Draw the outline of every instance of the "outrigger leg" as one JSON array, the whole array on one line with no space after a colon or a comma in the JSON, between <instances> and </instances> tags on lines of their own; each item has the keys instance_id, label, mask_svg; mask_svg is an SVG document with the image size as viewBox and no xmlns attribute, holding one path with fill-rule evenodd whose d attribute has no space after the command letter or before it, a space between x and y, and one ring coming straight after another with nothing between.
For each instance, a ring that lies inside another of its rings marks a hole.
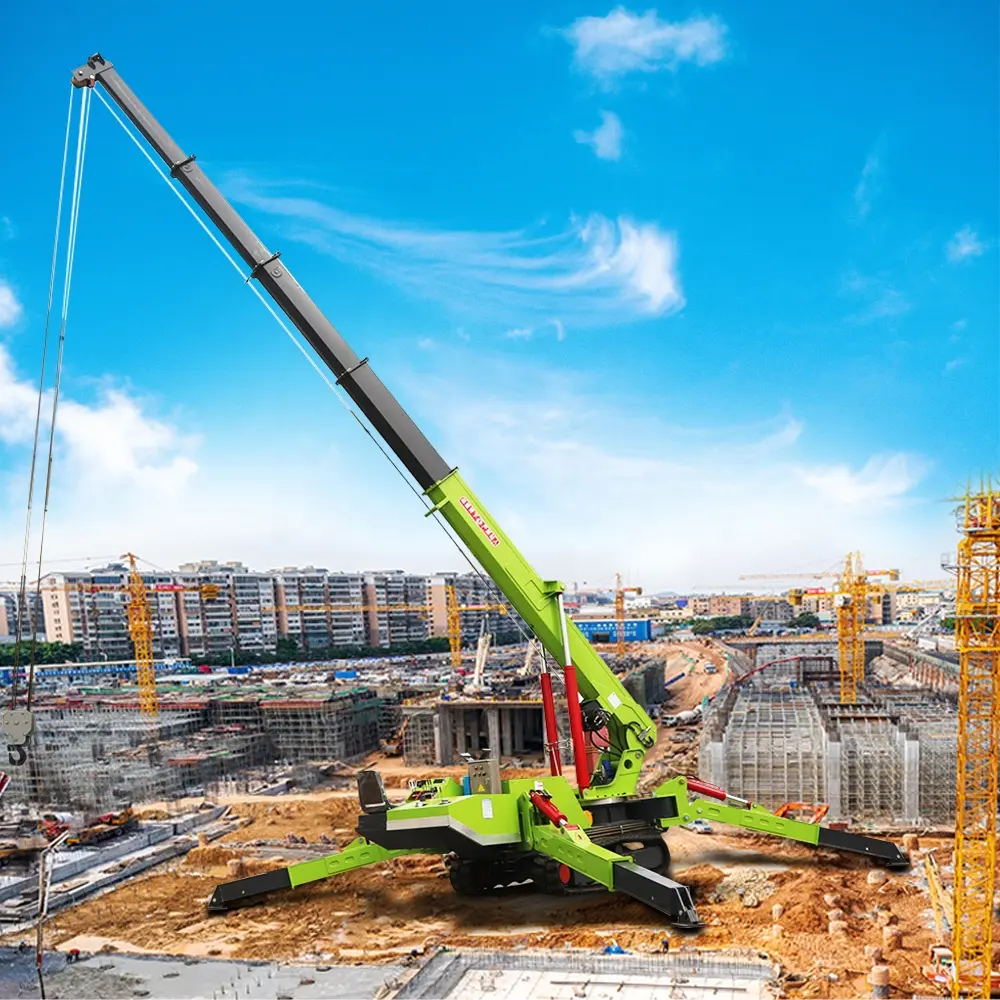
<instances>
[{"instance_id":1,"label":"outrigger leg","mask_svg":"<svg viewBox=\"0 0 1000 1000\"><path fill-rule=\"evenodd\" d=\"M388 850L359 836L341 852L269 872L243 878L218 885L209 901L208 908L210 912L222 912L257 901L257 897L277 891L291 888L317 881L354 869L402 856L426 852L406 850Z\"/></svg>"}]
</instances>

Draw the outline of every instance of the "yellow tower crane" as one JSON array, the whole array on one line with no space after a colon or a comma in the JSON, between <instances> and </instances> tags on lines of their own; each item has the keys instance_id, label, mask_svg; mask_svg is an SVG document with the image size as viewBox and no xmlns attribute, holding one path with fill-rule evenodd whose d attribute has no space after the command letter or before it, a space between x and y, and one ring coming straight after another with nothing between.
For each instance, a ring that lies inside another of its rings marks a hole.
<instances>
[{"instance_id":1,"label":"yellow tower crane","mask_svg":"<svg viewBox=\"0 0 1000 1000\"><path fill-rule=\"evenodd\" d=\"M217 600L220 588L212 583L193 587L176 584L148 585L137 567L137 557L129 551L121 557L128 561L129 571L127 584L65 583L54 589L81 591L87 593L111 592L129 595L126 610L130 637L133 644L136 664L140 708L143 715L154 717L158 715L158 700L156 688L152 617L147 596L152 593L195 591L199 593L204 601Z\"/></svg>"},{"instance_id":2,"label":"yellow tower crane","mask_svg":"<svg viewBox=\"0 0 1000 1000\"><path fill-rule=\"evenodd\" d=\"M158 707L153 650L152 622L146 594L146 585L138 569L135 555L129 552L124 556L129 562L129 577L127 587L129 598L127 609L130 636L133 642L136 665L141 713L155 717L158 713Z\"/></svg>"},{"instance_id":3,"label":"yellow tower crane","mask_svg":"<svg viewBox=\"0 0 1000 1000\"><path fill-rule=\"evenodd\" d=\"M997 863L998 758L1000 754L1000 490L989 483L977 492L967 492L958 511L958 526L962 535L957 549L956 644L960 659L959 682L958 758L954 876L953 962L952 996L990 997L991 983L993 908Z\"/></svg>"},{"instance_id":4,"label":"yellow tower crane","mask_svg":"<svg viewBox=\"0 0 1000 1000\"><path fill-rule=\"evenodd\" d=\"M477 611L496 611L501 614L507 614L507 605L495 603L484 603L472 605L459 605L454 585L448 584L446 588L448 633L451 665L453 669L458 669L462 663L462 630L461 615L466 612Z\"/></svg>"},{"instance_id":5,"label":"yellow tower crane","mask_svg":"<svg viewBox=\"0 0 1000 1000\"><path fill-rule=\"evenodd\" d=\"M623 658L626 652L625 631L625 595L629 593L642 595L642 587L622 587L621 574L617 572L614 595L614 602L616 629L616 654L618 658Z\"/></svg>"},{"instance_id":6,"label":"yellow tower crane","mask_svg":"<svg viewBox=\"0 0 1000 1000\"><path fill-rule=\"evenodd\" d=\"M869 582L870 578L887 578L893 582L900 578L899 569L865 570L860 552L847 553L841 568L815 572L741 575L740 580L765 579L791 579L837 577L837 582L832 597L837 620L838 660L840 679L840 700L842 704L856 704L858 685L864 681L864 627L870 593L876 589ZM794 606L802 604L803 590L793 589L788 592L788 601Z\"/></svg>"}]
</instances>

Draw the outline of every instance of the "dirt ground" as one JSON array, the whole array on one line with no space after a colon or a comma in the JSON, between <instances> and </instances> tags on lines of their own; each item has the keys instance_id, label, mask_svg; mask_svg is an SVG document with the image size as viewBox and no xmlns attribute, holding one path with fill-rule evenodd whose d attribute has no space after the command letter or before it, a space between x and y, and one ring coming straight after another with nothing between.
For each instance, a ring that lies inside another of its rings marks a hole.
<instances>
[{"instance_id":1,"label":"dirt ground","mask_svg":"<svg viewBox=\"0 0 1000 1000\"><path fill-rule=\"evenodd\" d=\"M458 898L452 891L440 858L420 856L393 861L271 897L267 903L219 916L208 916L204 906L217 883L231 879L227 862L244 859L246 875L285 866L291 859L253 857L253 839L277 840L292 832L316 844L321 833L344 845L358 811L354 795L326 794L234 801L233 811L253 821L216 843L197 848L180 862L57 915L47 924L46 943L56 947L289 960L397 962L402 955L447 941L449 947L603 947L612 939L629 951L659 951L662 940L708 948L749 947L764 952L801 980L785 983L791 997L855 997L869 994L864 945L882 943L876 907L889 907L903 932L903 949L888 957L896 990L933 992L920 977L920 965L932 937L927 898L914 875L891 875L882 887L867 885L868 869L852 861L753 835L699 835L677 828L666 835L674 859L673 876L691 887L705 928L691 937L668 930L664 917L627 897L599 894L566 898L543 896L527 886L479 899ZM827 931L829 909L843 910L848 936L834 939ZM827 893L840 897L834 908L823 900ZM775 903L785 908L776 921L771 914ZM951 846L945 845L938 858L946 863ZM774 922L784 929L775 937Z\"/></svg>"},{"instance_id":2,"label":"dirt ground","mask_svg":"<svg viewBox=\"0 0 1000 1000\"><path fill-rule=\"evenodd\" d=\"M672 947L753 948L782 965L788 997L868 997L866 945L882 945L881 911L888 909L902 932L902 948L888 956L894 996L936 991L919 973L934 935L926 890L918 868L874 886L866 881L870 870L863 862L781 841L738 832L701 835L678 828L666 833L674 878L690 886L705 928L691 936L668 929L664 916L624 896L602 894L550 898L525 885L487 898L467 899L454 895L440 857L402 858L271 897L265 903L211 918L204 907L216 885L232 878L230 862L239 862L244 874L255 874L301 860L302 844L276 848L291 833L315 845L331 842L342 848L351 839L359 808L354 790L267 797L234 796L224 801L248 822L212 844L196 848L183 859L55 916L46 926L48 946L254 959L395 962L402 956L446 942L451 947L510 948L604 947L613 940L628 951L660 951L665 937ZM689 675L672 687L674 711L690 708L722 686L724 659L713 647L697 643L662 643L669 677L689 666L680 649L697 661ZM660 728L658 745L648 758L652 785L679 773L695 774L696 741L681 737L682 730ZM398 757L377 760L393 799L411 778L464 773L464 768L406 769ZM841 910L847 934L834 937L828 931L829 910ZM922 844L937 847L942 868L950 864L951 841ZM720 667L718 674L704 674L706 659ZM505 778L536 773L507 768Z\"/></svg>"}]
</instances>

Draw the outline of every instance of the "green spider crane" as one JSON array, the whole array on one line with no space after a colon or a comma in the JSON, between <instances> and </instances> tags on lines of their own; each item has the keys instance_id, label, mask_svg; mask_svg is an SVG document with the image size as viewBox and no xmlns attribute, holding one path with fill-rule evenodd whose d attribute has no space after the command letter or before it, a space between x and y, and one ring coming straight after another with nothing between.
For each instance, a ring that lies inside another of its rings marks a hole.
<instances>
[{"instance_id":1,"label":"green spider crane","mask_svg":"<svg viewBox=\"0 0 1000 1000\"><path fill-rule=\"evenodd\" d=\"M225 911L276 891L311 883L346 871L407 854L433 853L447 856L452 885L460 894L478 894L530 879L547 892L572 893L603 888L633 896L667 915L679 927L700 925L688 888L668 877L669 856L662 831L699 817L820 847L860 853L887 867L908 867L908 860L894 844L783 818L695 778L674 777L646 796L636 793L644 757L656 742L656 726L564 612L562 582L540 578L455 468L447 464L374 373L366 358L359 358L295 280L277 253L270 252L204 174L192 155L185 154L99 53L73 72L76 87L101 85L248 266L251 274L312 347L430 501L429 513L443 518L563 670L575 773L575 786L562 774L551 675L544 670L541 679L549 772L536 778L501 780L496 759L469 760L468 786L449 777L417 781L402 805L389 803L377 770L364 770L357 775L361 812L355 840L338 854L218 885L209 903L210 911Z\"/></svg>"}]
</instances>

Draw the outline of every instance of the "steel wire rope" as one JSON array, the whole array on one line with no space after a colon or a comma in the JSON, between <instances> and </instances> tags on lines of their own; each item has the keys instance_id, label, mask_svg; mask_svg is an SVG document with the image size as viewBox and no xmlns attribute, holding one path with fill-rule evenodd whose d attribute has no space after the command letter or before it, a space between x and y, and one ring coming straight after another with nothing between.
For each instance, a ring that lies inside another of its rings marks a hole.
<instances>
[{"instance_id":1,"label":"steel wire rope","mask_svg":"<svg viewBox=\"0 0 1000 1000\"><path fill-rule=\"evenodd\" d=\"M504 595L493 589L493 584L475 564L441 518L439 513L416 488L373 432L345 399L335 384L317 363L276 310L227 249L144 146L100 92L94 89L97 97L182 204L237 272L306 360L378 449L414 495L432 517L495 600L508 603ZM521 627L517 620L513 618L515 626L526 642L531 638Z\"/></svg>"},{"instance_id":2,"label":"steel wire rope","mask_svg":"<svg viewBox=\"0 0 1000 1000\"><path fill-rule=\"evenodd\" d=\"M35 593L36 610L41 601L41 571L43 562L44 544L50 498L55 436L64 354L65 340L76 247L91 102L89 89L85 88L82 92L73 185L68 230L56 365L54 378L43 508L40 527L38 565ZM33 629L31 640L26 705L30 709L33 695L37 645L37 629Z\"/></svg>"},{"instance_id":3,"label":"steel wire rope","mask_svg":"<svg viewBox=\"0 0 1000 1000\"><path fill-rule=\"evenodd\" d=\"M42 351L29 478L26 516L22 558L19 564L21 571L18 592L18 606L16 610L13 675L12 680L11 708L17 708L17 701L21 658L22 618L27 612L27 569L29 558L31 524L33 513L34 489L48 344L54 295L65 188L65 180L72 121L74 89L71 84L65 131L60 178L54 239L43 338ZM36 620L31 623L33 633L37 631L37 604L35 611Z\"/></svg>"}]
</instances>

